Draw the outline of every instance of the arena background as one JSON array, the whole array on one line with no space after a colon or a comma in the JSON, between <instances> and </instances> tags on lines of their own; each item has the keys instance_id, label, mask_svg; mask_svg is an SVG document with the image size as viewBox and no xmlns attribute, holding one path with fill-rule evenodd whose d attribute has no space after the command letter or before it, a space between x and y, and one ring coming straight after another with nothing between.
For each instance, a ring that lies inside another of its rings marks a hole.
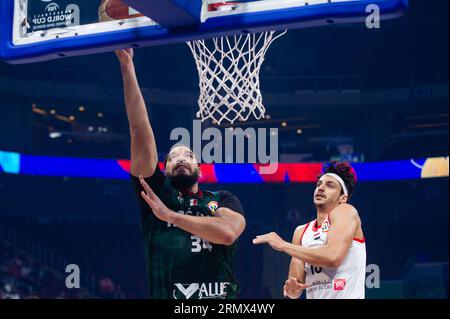
<instances>
[{"instance_id":1,"label":"arena background","mask_svg":"<svg viewBox=\"0 0 450 319\"><path fill-rule=\"evenodd\" d=\"M380 30L369 30L362 25L345 25L291 31L270 49L261 76L266 105L270 119L234 127L279 127L280 161L284 163L322 163L333 159L364 163L403 161L438 157L447 169L443 177L426 178L396 178L402 174L388 166L381 166L382 179L371 181L361 180L351 201L360 211L367 242L367 263L379 265L381 273L381 287L367 290L367 298L448 298L448 54L448 0L411 0L411 8L403 19L383 22ZM114 55L110 53L25 65L0 64L0 298L23 298L34 294L42 298L146 298L145 267L137 201L130 182L122 178L109 178L98 173L98 166L63 160L61 170L53 174L54 158L129 159L129 134L123 100L122 84L119 66ZM212 190L227 189L240 197L246 212L247 228L240 241L236 268L242 287L241 298L282 298L281 288L287 274L289 259L267 247L253 246L250 241L255 235L274 230L288 240L297 226L315 218L312 202L314 183L298 183L287 180L282 183L206 183L203 188ZM169 134L174 127L191 127L197 111L198 83L194 61L186 44L137 49L135 59L141 86L148 105L161 161L171 145ZM82 290L67 290L64 284L65 267L75 263L81 267Z\"/></svg>"}]
</instances>

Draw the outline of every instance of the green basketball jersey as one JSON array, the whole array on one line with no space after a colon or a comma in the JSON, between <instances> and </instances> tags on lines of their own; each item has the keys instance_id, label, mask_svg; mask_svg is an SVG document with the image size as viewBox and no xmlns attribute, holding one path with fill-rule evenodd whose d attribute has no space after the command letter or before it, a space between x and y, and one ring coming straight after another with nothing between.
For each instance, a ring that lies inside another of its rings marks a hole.
<instances>
[{"instance_id":1,"label":"green basketball jersey","mask_svg":"<svg viewBox=\"0 0 450 319\"><path fill-rule=\"evenodd\" d=\"M151 298L162 299L205 299L209 298L220 299L236 298L239 291L239 285L235 277L234 264L237 243L227 246L210 243L173 225L156 218L147 204L140 196L142 189L138 178L132 177L138 195L140 199L142 216L142 229L144 237L145 254L147 262L148 282ZM214 218L214 212L221 207L227 207L243 215L243 209L238 199L230 193L225 191L216 192L200 191L196 194L188 193L180 193L158 168L153 176L146 180L165 205L172 210L181 214Z\"/></svg>"}]
</instances>

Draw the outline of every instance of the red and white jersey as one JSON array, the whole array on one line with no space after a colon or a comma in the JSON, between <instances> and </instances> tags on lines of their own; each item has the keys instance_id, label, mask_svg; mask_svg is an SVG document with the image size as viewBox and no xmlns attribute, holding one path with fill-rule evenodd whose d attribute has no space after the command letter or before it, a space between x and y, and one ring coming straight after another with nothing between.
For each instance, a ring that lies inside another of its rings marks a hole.
<instances>
[{"instance_id":1,"label":"red and white jersey","mask_svg":"<svg viewBox=\"0 0 450 319\"><path fill-rule=\"evenodd\" d=\"M337 268L325 268L312 265L305 262L306 282L312 286L306 289L307 299L365 299L366 254L365 240L354 238L348 254L342 264ZM317 221L312 221L305 226L300 242L303 247L315 247L325 245L327 240L327 234L331 226L328 217L319 228L316 224Z\"/></svg>"}]
</instances>

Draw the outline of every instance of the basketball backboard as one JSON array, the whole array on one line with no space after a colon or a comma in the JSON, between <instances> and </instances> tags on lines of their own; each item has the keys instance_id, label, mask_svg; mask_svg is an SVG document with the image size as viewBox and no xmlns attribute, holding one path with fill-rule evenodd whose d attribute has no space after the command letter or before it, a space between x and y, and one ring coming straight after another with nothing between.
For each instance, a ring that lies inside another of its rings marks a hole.
<instances>
[{"instance_id":1,"label":"basketball backboard","mask_svg":"<svg viewBox=\"0 0 450 319\"><path fill-rule=\"evenodd\" d=\"M83 55L111 51L119 48L153 46L236 34L310 27L342 23L364 23L370 13L369 7L375 5L379 10L381 20L400 17L407 8L408 0L259 0L233 1L226 6L219 8L215 4L225 2L216 0L121 0L146 13L148 17L140 15L136 10L126 6L127 11L125 16L118 14L114 20L99 22L100 9L105 0L1 0L0 5L0 59L14 64L36 62L70 56ZM113 4L119 0L108 0Z\"/></svg>"}]
</instances>

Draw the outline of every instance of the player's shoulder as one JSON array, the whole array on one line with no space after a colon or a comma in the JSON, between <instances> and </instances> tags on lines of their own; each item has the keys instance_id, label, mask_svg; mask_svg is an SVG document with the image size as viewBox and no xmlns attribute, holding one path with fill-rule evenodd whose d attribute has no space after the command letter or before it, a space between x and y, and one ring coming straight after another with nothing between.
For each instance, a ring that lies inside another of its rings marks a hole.
<instances>
[{"instance_id":1,"label":"player's shoulder","mask_svg":"<svg viewBox=\"0 0 450 319\"><path fill-rule=\"evenodd\" d=\"M296 234L301 235L306 229L310 223L309 221L308 223L301 225L297 226L297 227L294 232Z\"/></svg>"},{"instance_id":2,"label":"player's shoulder","mask_svg":"<svg viewBox=\"0 0 450 319\"><path fill-rule=\"evenodd\" d=\"M301 225L300 225L295 229L292 242L297 245L301 245L302 243L302 239L305 232L310 223L309 221L308 223Z\"/></svg>"},{"instance_id":3,"label":"player's shoulder","mask_svg":"<svg viewBox=\"0 0 450 319\"><path fill-rule=\"evenodd\" d=\"M238 197L237 197L232 193L228 191L224 190L219 190L221 191L216 192L221 207L224 207L230 209L235 212L240 213L241 215L245 215L243 206Z\"/></svg>"},{"instance_id":4,"label":"player's shoulder","mask_svg":"<svg viewBox=\"0 0 450 319\"><path fill-rule=\"evenodd\" d=\"M330 214L329 217L333 216L334 217L355 217L355 218L359 216L359 214L357 210L353 205L346 203L345 204L341 204L334 208Z\"/></svg>"},{"instance_id":5,"label":"player's shoulder","mask_svg":"<svg viewBox=\"0 0 450 319\"><path fill-rule=\"evenodd\" d=\"M232 193L226 190L213 191L209 190L202 190L204 198L210 198L216 200L220 202L239 202L239 199Z\"/></svg>"},{"instance_id":6,"label":"player's shoulder","mask_svg":"<svg viewBox=\"0 0 450 319\"><path fill-rule=\"evenodd\" d=\"M224 190L213 191L211 190L202 190L204 197L211 197L211 198L215 197L221 200L228 197L233 196L234 196L231 192Z\"/></svg>"},{"instance_id":7,"label":"player's shoulder","mask_svg":"<svg viewBox=\"0 0 450 319\"><path fill-rule=\"evenodd\" d=\"M350 214L355 213L353 214L358 214L358 212L355 206L352 205L347 203L346 203L339 205L335 210L340 212Z\"/></svg>"},{"instance_id":8,"label":"player's shoulder","mask_svg":"<svg viewBox=\"0 0 450 319\"><path fill-rule=\"evenodd\" d=\"M236 197L232 192L225 190L221 190L217 192L221 198L232 197Z\"/></svg>"},{"instance_id":9,"label":"player's shoulder","mask_svg":"<svg viewBox=\"0 0 450 319\"><path fill-rule=\"evenodd\" d=\"M219 201L227 201L231 200L234 201L239 200L238 197L231 192L226 190L213 191L207 190L205 190L203 191L204 195L205 195L209 197L215 197L219 199Z\"/></svg>"}]
</instances>

